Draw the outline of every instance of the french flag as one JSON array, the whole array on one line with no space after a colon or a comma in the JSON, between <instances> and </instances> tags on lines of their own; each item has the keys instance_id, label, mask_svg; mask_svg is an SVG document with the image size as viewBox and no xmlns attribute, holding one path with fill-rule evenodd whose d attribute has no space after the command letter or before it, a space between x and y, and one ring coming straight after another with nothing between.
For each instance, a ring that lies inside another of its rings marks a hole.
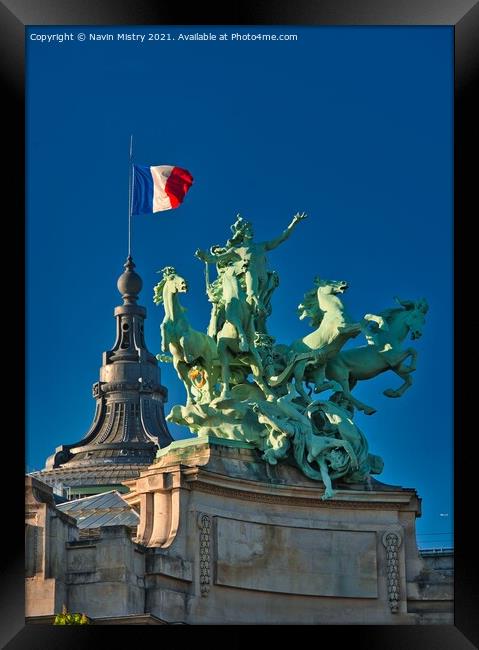
<instances>
[{"instance_id":1,"label":"french flag","mask_svg":"<svg viewBox=\"0 0 479 650\"><path fill-rule=\"evenodd\" d=\"M193 176L185 169L175 166L168 165L152 166L133 165L133 196L132 215L153 213L179 207L193 182Z\"/></svg>"}]
</instances>

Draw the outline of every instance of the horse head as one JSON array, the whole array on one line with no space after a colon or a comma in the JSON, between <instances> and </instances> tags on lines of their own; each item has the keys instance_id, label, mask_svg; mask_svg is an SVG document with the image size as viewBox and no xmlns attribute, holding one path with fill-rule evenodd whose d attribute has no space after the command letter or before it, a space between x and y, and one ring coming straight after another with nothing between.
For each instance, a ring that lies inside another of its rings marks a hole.
<instances>
[{"instance_id":1,"label":"horse head","mask_svg":"<svg viewBox=\"0 0 479 650\"><path fill-rule=\"evenodd\" d=\"M404 340L409 332L411 340L415 340L420 338L422 334L422 330L425 323L425 315L428 310L428 305L426 299L422 298L416 301L408 300L402 300L396 299L400 307L391 308L381 312L381 316L387 324L384 336L392 341L396 340L400 341Z\"/></svg>"},{"instance_id":2,"label":"horse head","mask_svg":"<svg viewBox=\"0 0 479 650\"><path fill-rule=\"evenodd\" d=\"M324 279L319 277L317 277L313 280L317 290L319 290L323 293L336 294L341 294L348 289L348 282L341 280L342 281Z\"/></svg>"},{"instance_id":3,"label":"horse head","mask_svg":"<svg viewBox=\"0 0 479 650\"><path fill-rule=\"evenodd\" d=\"M153 299L156 305L163 302L163 292L166 287L169 290L171 294L188 292L188 287L185 279L177 274L175 268L169 266L156 273L163 273L163 278L154 288L154 295Z\"/></svg>"},{"instance_id":4,"label":"horse head","mask_svg":"<svg viewBox=\"0 0 479 650\"><path fill-rule=\"evenodd\" d=\"M346 281L339 281L323 279L318 276L314 280L314 288L307 292L304 296L303 302L297 308L298 315L300 320L307 318L311 318L310 325L316 328L321 324L325 312L323 309L330 309L329 305L320 304L320 295L327 296L341 294L349 287ZM321 302L325 303L325 299Z\"/></svg>"},{"instance_id":5,"label":"horse head","mask_svg":"<svg viewBox=\"0 0 479 650\"><path fill-rule=\"evenodd\" d=\"M411 339L414 340L418 339L422 336L422 332L425 322L425 315L428 310L428 306L427 302L423 297L417 301L414 302L414 307L410 310L408 310L408 314L405 320L405 323L409 329L411 334Z\"/></svg>"}]
</instances>

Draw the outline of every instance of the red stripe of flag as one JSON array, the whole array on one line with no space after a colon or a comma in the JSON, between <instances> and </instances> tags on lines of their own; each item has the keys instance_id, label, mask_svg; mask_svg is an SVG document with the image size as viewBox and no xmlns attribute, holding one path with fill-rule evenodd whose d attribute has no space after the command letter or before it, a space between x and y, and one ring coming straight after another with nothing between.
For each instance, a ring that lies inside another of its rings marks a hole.
<instances>
[{"instance_id":1,"label":"red stripe of flag","mask_svg":"<svg viewBox=\"0 0 479 650\"><path fill-rule=\"evenodd\" d=\"M165 186L165 191L170 200L172 208L178 207L182 202L185 195L193 183L193 176L186 170L175 166L172 170L170 175L167 180Z\"/></svg>"}]
</instances>

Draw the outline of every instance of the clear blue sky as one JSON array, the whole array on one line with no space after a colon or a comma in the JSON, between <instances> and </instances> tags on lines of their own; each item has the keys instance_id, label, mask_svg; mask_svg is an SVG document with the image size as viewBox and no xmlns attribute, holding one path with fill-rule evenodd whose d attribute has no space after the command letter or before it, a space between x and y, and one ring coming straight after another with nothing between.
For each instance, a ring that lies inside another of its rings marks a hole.
<instances>
[{"instance_id":1,"label":"clear blue sky","mask_svg":"<svg viewBox=\"0 0 479 650\"><path fill-rule=\"evenodd\" d=\"M350 28L97 28L28 28L28 34L86 33L86 42L27 40L27 470L39 469L57 445L77 441L87 432L95 409L90 386L97 381L102 352L112 347L115 332L113 310L121 301L115 286L127 253L128 134L135 133L135 162L148 165L173 164L188 168L196 180L180 209L133 218L133 256L145 285L139 302L147 307L146 336L150 351L159 353L162 311L151 302L158 269L171 264L188 280L190 290L183 300L194 328L206 328L209 316L202 265L193 255L195 249L226 242L237 211L253 222L258 240L278 236L297 210L309 213L288 242L270 254L270 267L279 273L281 283L274 296L269 328L279 342L290 342L310 331L306 321L298 321L295 309L315 275L348 280L350 288L343 298L353 318L393 306L393 296L428 299L430 307L423 338L414 344L419 353L413 387L399 400L385 398L381 390L401 383L391 372L356 387L357 396L378 408L374 416L356 416L373 452L385 458L382 482L416 488L424 504L418 527L420 544L450 544L453 520L452 395L452 181L453 29L448 27ZM211 32L298 33L297 42L89 41L89 34L126 32L139 34ZM170 394L167 410L185 399L184 390L171 367L162 365L162 379ZM177 438L186 432L171 428Z\"/></svg>"}]
</instances>

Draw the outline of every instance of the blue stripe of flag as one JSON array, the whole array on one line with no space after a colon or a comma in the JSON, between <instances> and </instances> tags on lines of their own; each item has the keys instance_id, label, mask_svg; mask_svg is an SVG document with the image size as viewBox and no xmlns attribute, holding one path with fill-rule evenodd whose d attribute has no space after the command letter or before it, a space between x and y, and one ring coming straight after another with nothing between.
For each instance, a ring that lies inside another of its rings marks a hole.
<instances>
[{"instance_id":1,"label":"blue stripe of flag","mask_svg":"<svg viewBox=\"0 0 479 650\"><path fill-rule=\"evenodd\" d=\"M150 166L134 165L133 199L132 214L135 215L153 213L153 179L150 168Z\"/></svg>"}]
</instances>

